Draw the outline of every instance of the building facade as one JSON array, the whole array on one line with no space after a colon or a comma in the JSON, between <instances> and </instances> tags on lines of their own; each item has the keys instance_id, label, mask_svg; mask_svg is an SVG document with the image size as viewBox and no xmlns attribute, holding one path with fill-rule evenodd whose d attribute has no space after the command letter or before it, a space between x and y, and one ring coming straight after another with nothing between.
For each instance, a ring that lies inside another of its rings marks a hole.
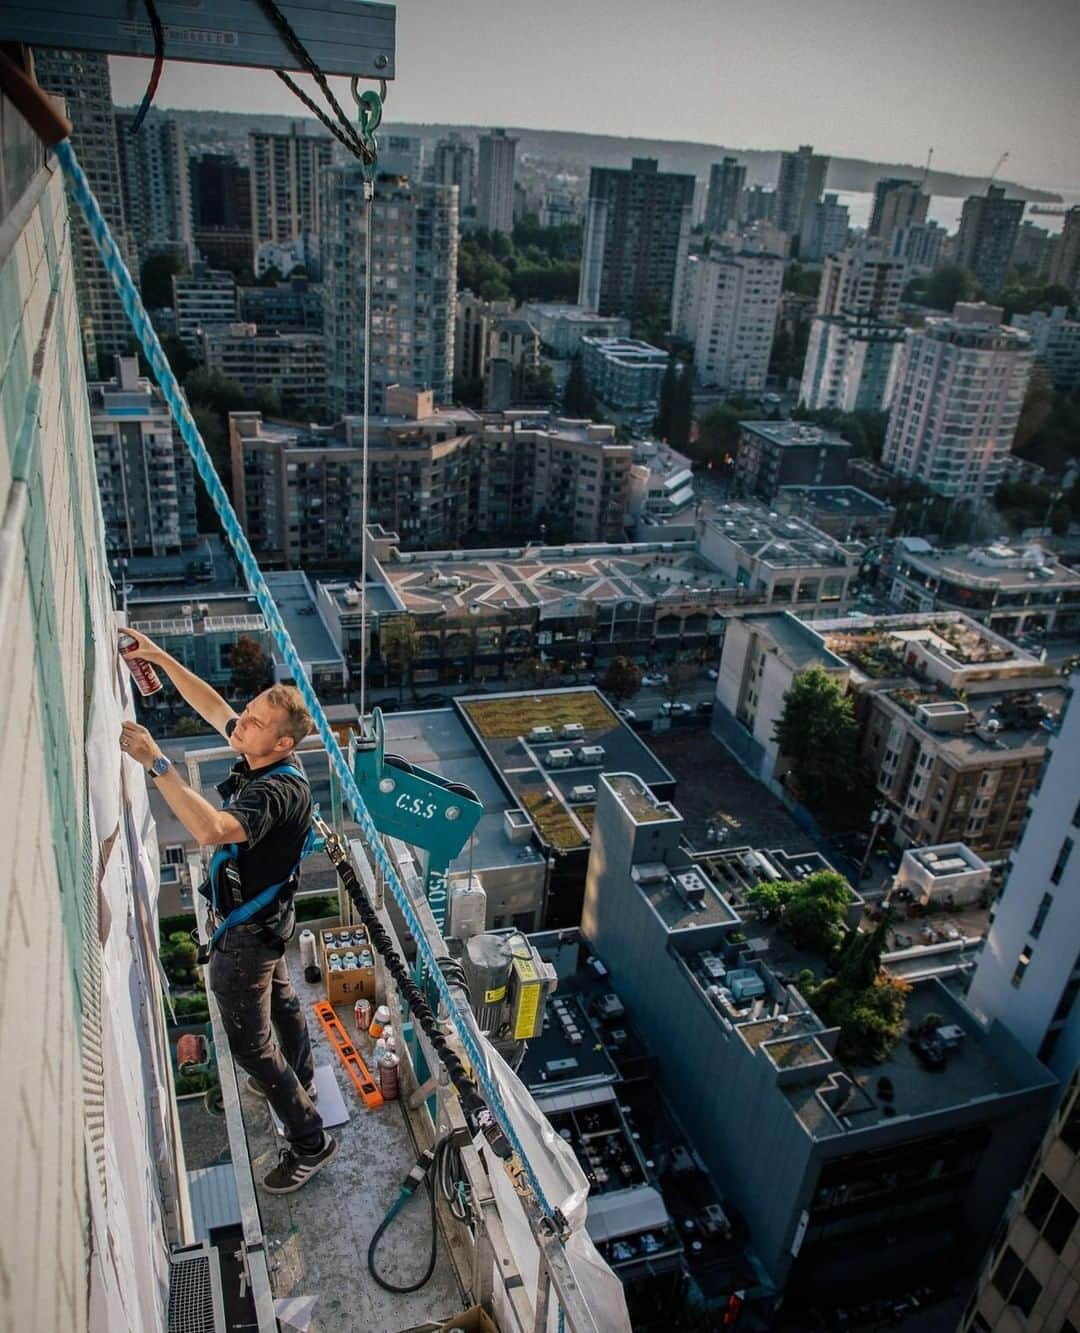
<instances>
[{"instance_id":1,"label":"building facade","mask_svg":"<svg viewBox=\"0 0 1080 1333\"><path fill-rule=\"evenodd\" d=\"M1011 857L1008 876L994 908L992 926L969 989L969 1002L978 1015L1005 1023L1025 1048L1050 1067L1064 1083L1080 1063L1080 955L1080 852L1074 851L1080 839L1080 710L1073 693L1059 720L1050 743L1049 760L1025 816L1023 833ZM1072 677L1071 690L1080 684L1080 678Z\"/></svg>"},{"instance_id":2,"label":"building facade","mask_svg":"<svg viewBox=\"0 0 1080 1333\"><path fill-rule=\"evenodd\" d=\"M284 333L260 329L256 324L235 323L205 327L202 333L203 360L208 370L217 370L240 386L248 397L260 389L277 390L283 408L296 412L306 408L318 415L324 410L326 398L326 364L324 339L321 333Z\"/></svg>"},{"instance_id":3,"label":"building facade","mask_svg":"<svg viewBox=\"0 0 1080 1333\"><path fill-rule=\"evenodd\" d=\"M1057 240L1049 270L1048 277L1051 283L1063 286L1074 293L1080 291L1080 206L1073 206L1066 214L1062 232Z\"/></svg>"},{"instance_id":4,"label":"building facade","mask_svg":"<svg viewBox=\"0 0 1080 1333\"><path fill-rule=\"evenodd\" d=\"M837 194L825 194L824 198L811 205L800 239L799 251L800 259L812 263L819 263L828 256L844 249L848 242L850 218L847 206L839 203Z\"/></svg>"},{"instance_id":5,"label":"building facade","mask_svg":"<svg viewBox=\"0 0 1080 1333\"><path fill-rule=\"evenodd\" d=\"M667 352L640 340L623 338L596 338L585 336L580 339L583 372L590 389L602 402L617 410L649 409L655 406L659 397L660 385L669 360Z\"/></svg>"},{"instance_id":6,"label":"building facade","mask_svg":"<svg viewBox=\"0 0 1080 1333\"><path fill-rule=\"evenodd\" d=\"M324 134L307 133L305 122L293 122L287 134L262 131L249 131L248 140L253 255L251 263L256 272L260 272L260 250L263 245L286 246L299 241L308 257L309 272L313 277L319 261L320 243L323 232L321 174L332 162L332 140Z\"/></svg>"},{"instance_id":7,"label":"building facade","mask_svg":"<svg viewBox=\"0 0 1080 1333\"><path fill-rule=\"evenodd\" d=\"M542 345L559 359L570 359L579 352L581 338L585 336L597 338L628 338L630 333L630 320L617 316L601 316L578 305L567 303L528 302L521 307L521 314L538 332Z\"/></svg>"},{"instance_id":8,"label":"building facade","mask_svg":"<svg viewBox=\"0 0 1080 1333\"><path fill-rule=\"evenodd\" d=\"M905 262L892 256L876 241L860 240L848 248L826 257L818 294L817 313L823 316L849 316L889 322L897 319L905 278Z\"/></svg>"},{"instance_id":9,"label":"building facade","mask_svg":"<svg viewBox=\"0 0 1080 1333\"><path fill-rule=\"evenodd\" d=\"M880 239L888 248L895 232L914 223L922 223L926 221L930 197L917 182L902 178L880 178L875 185L872 212L867 235Z\"/></svg>"},{"instance_id":10,"label":"building facade","mask_svg":"<svg viewBox=\"0 0 1080 1333\"><path fill-rule=\"evenodd\" d=\"M435 184L457 185L459 189L459 211L461 216L471 215L475 207L475 151L471 142L452 132L448 137L439 139L436 143L433 156L432 177Z\"/></svg>"},{"instance_id":11,"label":"building facade","mask_svg":"<svg viewBox=\"0 0 1080 1333\"><path fill-rule=\"evenodd\" d=\"M881 463L899 475L916 479L942 495L978 502L991 497L997 489L1017 428L1033 361L1028 335L1001 323L1003 313L999 307L960 303L950 317L930 317L923 328L909 330L900 353Z\"/></svg>"},{"instance_id":12,"label":"building facade","mask_svg":"<svg viewBox=\"0 0 1080 1333\"><path fill-rule=\"evenodd\" d=\"M194 467L186 447L173 427L170 414L159 389L139 374L137 358L120 357L116 379L89 385L94 451L107 549L110 555L171 554L197 544Z\"/></svg>"},{"instance_id":13,"label":"building facade","mask_svg":"<svg viewBox=\"0 0 1080 1333\"><path fill-rule=\"evenodd\" d=\"M972 273L979 284L991 296L997 295L1005 286L1019 227L1024 211L1024 200L1005 198L1005 187L990 185L985 195L969 197L964 204L955 246L955 263Z\"/></svg>"},{"instance_id":14,"label":"building facade","mask_svg":"<svg viewBox=\"0 0 1080 1333\"><path fill-rule=\"evenodd\" d=\"M189 158L189 172L193 228L195 249L210 267L237 270L251 267L253 253L250 170L231 154L202 152Z\"/></svg>"},{"instance_id":15,"label":"building facade","mask_svg":"<svg viewBox=\"0 0 1080 1333\"><path fill-rule=\"evenodd\" d=\"M818 316L812 321L799 391L799 404L811 410L836 409L846 412L887 410L891 401L899 355L906 331L899 325L851 316Z\"/></svg>"},{"instance_id":16,"label":"building facade","mask_svg":"<svg viewBox=\"0 0 1080 1333\"><path fill-rule=\"evenodd\" d=\"M912 222L895 229L891 238L889 253L892 257L905 261L907 277L925 276L943 265L947 235L945 228L935 222Z\"/></svg>"},{"instance_id":17,"label":"building facade","mask_svg":"<svg viewBox=\"0 0 1080 1333\"><path fill-rule=\"evenodd\" d=\"M456 300L454 354L454 377L470 380L483 380L489 357L490 336L498 319L513 316L514 306L512 301L484 301L469 291L458 292Z\"/></svg>"},{"instance_id":18,"label":"building facade","mask_svg":"<svg viewBox=\"0 0 1080 1333\"><path fill-rule=\"evenodd\" d=\"M725 156L721 162L711 164L704 225L707 232L719 234L740 219L740 202L745 187L746 167L733 157Z\"/></svg>"},{"instance_id":19,"label":"building facade","mask_svg":"<svg viewBox=\"0 0 1080 1333\"><path fill-rule=\"evenodd\" d=\"M155 253L171 252L190 264L194 256L190 179L182 124L170 116L150 114L137 132L133 134L134 113L117 112L116 131L125 219L139 253L144 258Z\"/></svg>"},{"instance_id":20,"label":"building facade","mask_svg":"<svg viewBox=\"0 0 1080 1333\"><path fill-rule=\"evenodd\" d=\"M694 371L700 384L735 394L759 393L764 390L783 283L784 260L776 254L756 252L749 248L737 250L711 249L707 255L687 258L675 320L675 332L694 346Z\"/></svg>"},{"instance_id":21,"label":"building facade","mask_svg":"<svg viewBox=\"0 0 1080 1333\"><path fill-rule=\"evenodd\" d=\"M591 168L578 304L603 315L622 315L635 322L651 316L670 319L688 246L695 185L694 176L659 172L656 159L633 159L630 169Z\"/></svg>"},{"instance_id":22,"label":"building facade","mask_svg":"<svg viewBox=\"0 0 1080 1333\"><path fill-rule=\"evenodd\" d=\"M237 292L237 314L241 321L258 325L281 333L323 333L323 306L321 285L300 277L268 285L238 287Z\"/></svg>"},{"instance_id":23,"label":"building facade","mask_svg":"<svg viewBox=\"0 0 1080 1333\"><path fill-rule=\"evenodd\" d=\"M73 125L72 141L80 162L130 271L139 273L139 254L126 223L117 134L107 56L98 53L50 48L36 51L34 61L36 80L45 91L64 97L67 114ZM75 233L74 263L85 362L90 379L99 375L98 358L115 357L129 350L131 330L79 208L72 208L72 223Z\"/></svg>"},{"instance_id":24,"label":"building facade","mask_svg":"<svg viewBox=\"0 0 1080 1333\"><path fill-rule=\"evenodd\" d=\"M850 443L838 435L820 427L793 421L769 422L740 422L740 440L735 462L734 475L741 491L771 501L782 486L803 484L810 485L840 484L846 480L846 461L851 449Z\"/></svg>"},{"instance_id":25,"label":"building facade","mask_svg":"<svg viewBox=\"0 0 1080 1333\"><path fill-rule=\"evenodd\" d=\"M457 282L458 196L452 186L410 182L403 178L380 176L375 181L371 285L370 408L374 413L383 413L388 387L395 385L433 393L437 403L450 402L452 390L455 310ZM364 372L364 303L366 295L364 177L357 165L327 170L323 263L324 328L327 362L327 397L330 413L336 417L363 410Z\"/></svg>"},{"instance_id":26,"label":"building facade","mask_svg":"<svg viewBox=\"0 0 1080 1333\"><path fill-rule=\"evenodd\" d=\"M825 187L830 159L826 156L815 155L811 145L803 145L795 152L782 152L776 190L775 225L795 239L798 246L804 229L809 223L813 206L819 201Z\"/></svg>"},{"instance_id":27,"label":"building facade","mask_svg":"<svg viewBox=\"0 0 1080 1333\"><path fill-rule=\"evenodd\" d=\"M1035 359L1044 367L1056 390L1067 392L1080 387L1080 321L1067 319L1068 307L1059 306L1053 308L1050 314L1040 311L1025 315L1014 315L1011 325L1027 333Z\"/></svg>"},{"instance_id":28,"label":"building facade","mask_svg":"<svg viewBox=\"0 0 1080 1333\"><path fill-rule=\"evenodd\" d=\"M172 274L171 281L177 335L196 360L203 356L202 329L216 325L226 325L236 322L238 313L238 289L234 275L229 270L216 270L203 263L196 263L189 274Z\"/></svg>"},{"instance_id":29,"label":"building facade","mask_svg":"<svg viewBox=\"0 0 1080 1333\"><path fill-rule=\"evenodd\" d=\"M514 192L517 140L507 135L504 129L499 128L479 137L479 148L476 203L478 224L490 232L510 233L513 229L514 217Z\"/></svg>"}]
</instances>

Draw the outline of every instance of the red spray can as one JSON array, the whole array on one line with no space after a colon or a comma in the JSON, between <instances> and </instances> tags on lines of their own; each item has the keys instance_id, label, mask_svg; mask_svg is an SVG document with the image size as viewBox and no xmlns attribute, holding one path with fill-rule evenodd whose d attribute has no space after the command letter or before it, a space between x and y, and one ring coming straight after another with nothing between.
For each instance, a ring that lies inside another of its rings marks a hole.
<instances>
[{"instance_id":1,"label":"red spray can","mask_svg":"<svg viewBox=\"0 0 1080 1333\"><path fill-rule=\"evenodd\" d=\"M151 664L144 659L130 654L137 647L138 641L131 635L121 632L119 640L119 646L121 657L130 672L140 694L145 697L161 691L163 687L159 676Z\"/></svg>"}]
</instances>

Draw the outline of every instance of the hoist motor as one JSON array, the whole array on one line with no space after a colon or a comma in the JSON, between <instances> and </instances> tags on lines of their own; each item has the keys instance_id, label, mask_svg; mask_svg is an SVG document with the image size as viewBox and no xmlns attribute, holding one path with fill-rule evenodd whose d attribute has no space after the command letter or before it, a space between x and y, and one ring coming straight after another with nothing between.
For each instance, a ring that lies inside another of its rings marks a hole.
<instances>
[{"instance_id":1,"label":"hoist motor","mask_svg":"<svg viewBox=\"0 0 1080 1333\"><path fill-rule=\"evenodd\" d=\"M544 961L522 932L511 930L486 932L471 937L465 944L462 960L471 997L471 1006L481 1029L497 1046L511 1045L537 1037L542 1030L546 997L556 989L557 981L555 966Z\"/></svg>"}]
</instances>

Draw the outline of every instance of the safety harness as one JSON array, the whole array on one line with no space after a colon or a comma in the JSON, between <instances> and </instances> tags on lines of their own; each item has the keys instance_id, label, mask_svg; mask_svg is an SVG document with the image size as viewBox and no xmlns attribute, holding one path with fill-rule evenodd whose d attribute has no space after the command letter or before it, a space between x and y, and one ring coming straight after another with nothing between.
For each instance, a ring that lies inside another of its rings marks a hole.
<instances>
[{"instance_id":1,"label":"safety harness","mask_svg":"<svg viewBox=\"0 0 1080 1333\"><path fill-rule=\"evenodd\" d=\"M275 902L280 894L295 878L304 859L316 850L321 841L314 827L309 825L303 846L295 863L283 879L267 886L252 898L245 901L238 867L239 843L222 844L213 855L204 892L219 922L208 942L200 947L200 962L208 961L210 953L228 930L247 923L261 911ZM283 763L260 772L249 780L272 775L286 775L295 777L308 784L307 774L296 764ZM236 791L224 799L224 809L229 809ZM276 934L266 928L268 936Z\"/></svg>"}]
</instances>

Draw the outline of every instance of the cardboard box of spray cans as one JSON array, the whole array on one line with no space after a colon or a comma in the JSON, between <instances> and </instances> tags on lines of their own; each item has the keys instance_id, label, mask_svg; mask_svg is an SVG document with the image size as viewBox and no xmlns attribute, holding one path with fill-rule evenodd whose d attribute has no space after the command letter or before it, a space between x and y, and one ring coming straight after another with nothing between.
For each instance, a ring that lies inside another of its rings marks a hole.
<instances>
[{"instance_id":1,"label":"cardboard box of spray cans","mask_svg":"<svg viewBox=\"0 0 1080 1333\"><path fill-rule=\"evenodd\" d=\"M333 927L320 929L323 979L330 1004L353 1003L361 997L375 1001L375 979L374 952L365 928L359 925L348 927Z\"/></svg>"}]
</instances>

